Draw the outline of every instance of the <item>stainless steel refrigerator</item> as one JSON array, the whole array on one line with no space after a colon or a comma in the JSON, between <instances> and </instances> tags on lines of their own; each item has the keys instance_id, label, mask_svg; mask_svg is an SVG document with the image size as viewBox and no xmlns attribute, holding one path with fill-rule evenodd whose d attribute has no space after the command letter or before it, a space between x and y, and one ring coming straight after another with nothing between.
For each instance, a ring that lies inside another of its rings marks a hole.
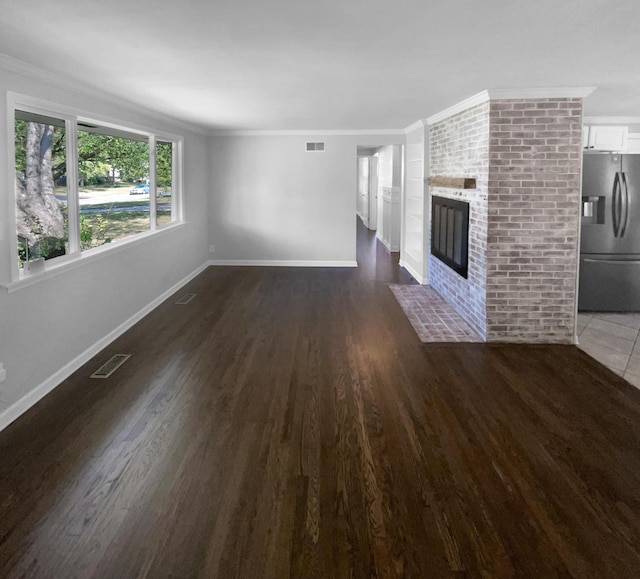
<instances>
[{"instance_id":1,"label":"stainless steel refrigerator","mask_svg":"<svg viewBox=\"0 0 640 579\"><path fill-rule=\"evenodd\" d=\"M584 154L583 164L580 273L578 308L583 311L608 311L623 312L640 311L640 155L590 152Z\"/></svg>"}]
</instances>

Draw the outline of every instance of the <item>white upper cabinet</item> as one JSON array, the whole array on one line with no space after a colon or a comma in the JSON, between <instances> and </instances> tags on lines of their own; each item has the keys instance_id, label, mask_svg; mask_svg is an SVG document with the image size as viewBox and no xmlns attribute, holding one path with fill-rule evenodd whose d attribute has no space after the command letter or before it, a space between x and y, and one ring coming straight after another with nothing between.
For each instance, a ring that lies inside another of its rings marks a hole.
<instances>
[{"instance_id":1,"label":"white upper cabinet","mask_svg":"<svg viewBox=\"0 0 640 579\"><path fill-rule=\"evenodd\" d=\"M640 153L640 133L629 133L627 140L627 146L625 152L630 153Z\"/></svg>"},{"instance_id":2,"label":"white upper cabinet","mask_svg":"<svg viewBox=\"0 0 640 579\"><path fill-rule=\"evenodd\" d=\"M583 127L583 146L586 138L586 148L592 150L619 151L625 151L627 146L628 126L614 126L592 125Z\"/></svg>"}]
</instances>

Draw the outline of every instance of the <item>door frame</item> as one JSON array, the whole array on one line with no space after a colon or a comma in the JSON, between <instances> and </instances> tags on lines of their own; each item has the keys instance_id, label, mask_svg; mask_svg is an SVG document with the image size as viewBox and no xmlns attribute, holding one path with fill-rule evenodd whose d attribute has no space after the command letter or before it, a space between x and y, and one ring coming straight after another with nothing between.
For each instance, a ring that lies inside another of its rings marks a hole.
<instances>
[{"instance_id":1,"label":"door frame","mask_svg":"<svg viewBox=\"0 0 640 579\"><path fill-rule=\"evenodd\" d=\"M378 223L378 158L377 153L371 156L370 155L369 176L369 207L368 224L367 226L369 230L376 231Z\"/></svg>"}]
</instances>

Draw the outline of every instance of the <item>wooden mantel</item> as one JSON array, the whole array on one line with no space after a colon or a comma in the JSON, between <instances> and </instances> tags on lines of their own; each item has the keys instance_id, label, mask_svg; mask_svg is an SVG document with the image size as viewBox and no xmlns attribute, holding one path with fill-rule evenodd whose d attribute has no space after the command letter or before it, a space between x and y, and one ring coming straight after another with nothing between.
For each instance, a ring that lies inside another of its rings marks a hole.
<instances>
[{"instance_id":1,"label":"wooden mantel","mask_svg":"<svg viewBox=\"0 0 640 579\"><path fill-rule=\"evenodd\" d=\"M428 181L429 185L435 187L440 187L460 189L476 189L476 178L471 178L439 176L429 176Z\"/></svg>"}]
</instances>

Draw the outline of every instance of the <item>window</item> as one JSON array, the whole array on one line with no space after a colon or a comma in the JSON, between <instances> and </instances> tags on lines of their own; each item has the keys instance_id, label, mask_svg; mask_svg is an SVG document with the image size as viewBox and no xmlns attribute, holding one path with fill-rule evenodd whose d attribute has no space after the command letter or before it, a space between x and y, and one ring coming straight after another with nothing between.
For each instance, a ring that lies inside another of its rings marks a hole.
<instances>
[{"instance_id":1,"label":"window","mask_svg":"<svg viewBox=\"0 0 640 579\"><path fill-rule=\"evenodd\" d=\"M156 212L157 225L160 226L167 224L172 220L173 212L172 194L173 174L173 143L165 141L159 140L156 143L156 197L157 201Z\"/></svg>"},{"instance_id":2,"label":"window","mask_svg":"<svg viewBox=\"0 0 640 579\"><path fill-rule=\"evenodd\" d=\"M65 120L16 110L15 119L15 184L19 267L29 260L48 259L64 255L69 251L68 236L68 194L66 181L67 173L66 139Z\"/></svg>"},{"instance_id":3,"label":"window","mask_svg":"<svg viewBox=\"0 0 640 579\"><path fill-rule=\"evenodd\" d=\"M14 146L17 250L17 276L36 270L32 263L62 258L70 260L85 252L141 234L157 230L178 220L179 192L177 177L180 159L179 138L155 135L87 120L26 105L15 104L14 108Z\"/></svg>"},{"instance_id":4,"label":"window","mask_svg":"<svg viewBox=\"0 0 640 579\"><path fill-rule=\"evenodd\" d=\"M82 123L77 133L78 149L80 235L81 250L86 250L150 230L149 171L149 138Z\"/></svg>"}]
</instances>

